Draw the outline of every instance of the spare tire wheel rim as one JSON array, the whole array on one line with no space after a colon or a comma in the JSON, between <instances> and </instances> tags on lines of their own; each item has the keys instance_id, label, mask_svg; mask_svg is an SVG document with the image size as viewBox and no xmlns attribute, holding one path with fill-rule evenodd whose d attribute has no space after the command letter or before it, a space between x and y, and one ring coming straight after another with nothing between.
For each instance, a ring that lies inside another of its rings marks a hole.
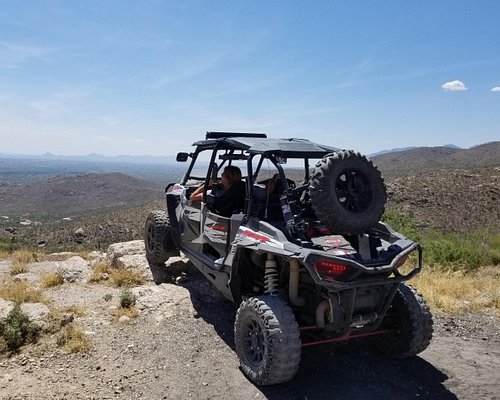
<instances>
[{"instance_id":1,"label":"spare tire wheel rim","mask_svg":"<svg viewBox=\"0 0 500 400\"><path fill-rule=\"evenodd\" d=\"M348 210L348 211L360 213L368 209L372 203L373 197L373 192L371 183L367 176L356 169L348 169L342 171L338 176L335 183L335 190L337 199L344 209Z\"/></svg>"}]
</instances>

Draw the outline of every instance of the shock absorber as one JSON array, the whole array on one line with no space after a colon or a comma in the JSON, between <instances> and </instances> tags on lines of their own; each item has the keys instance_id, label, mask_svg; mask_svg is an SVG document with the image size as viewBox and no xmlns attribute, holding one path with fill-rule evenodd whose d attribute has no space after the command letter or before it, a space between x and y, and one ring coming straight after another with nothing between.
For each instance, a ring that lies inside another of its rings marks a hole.
<instances>
[{"instance_id":1,"label":"shock absorber","mask_svg":"<svg viewBox=\"0 0 500 400\"><path fill-rule=\"evenodd\" d=\"M265 294L272 295L278 295L279 289L279 278L278 274L277 263L273 255L268 253L266 263L265 261L264 282L264 288Z\"/></svg>"}]
</instances>

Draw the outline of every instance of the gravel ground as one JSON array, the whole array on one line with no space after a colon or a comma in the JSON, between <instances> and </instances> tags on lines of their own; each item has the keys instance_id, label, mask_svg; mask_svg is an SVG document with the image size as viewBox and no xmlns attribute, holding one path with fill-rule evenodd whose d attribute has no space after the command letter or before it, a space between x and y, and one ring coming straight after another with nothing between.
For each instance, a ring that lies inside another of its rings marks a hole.
<instances>
[{"instance_id":1,"label":"gravel ground","mask_svg":"<svg viewBox=\"0 0 500 400\"><path fill-rule=\"evenodd\" d=\"M111 315L119 296L119 290L101 284L69 283L47 290L47 294L58 307L77 305L90 311L85 316L74 318L92 339L93 349L87 354L66 354L50 345L43 351L40 346L25 348L22 353L0 360L0 399L271 399L446 399L499 399L500 339L499 320L483 315L435 316L435 336L429 348L418 357L408 360L395 360L383 357L362 340L303 349L300 371L292 382L271 387L258 388L248 381L240 371L233 343L234 306L213 294L201 275L191 274L183 285L164 284L157 286L150 282L133 290L138 296L139 317L128 324L111 324ZM105 294L113 295L113 301L104 301Z\"/></svg>"}]
</instances>

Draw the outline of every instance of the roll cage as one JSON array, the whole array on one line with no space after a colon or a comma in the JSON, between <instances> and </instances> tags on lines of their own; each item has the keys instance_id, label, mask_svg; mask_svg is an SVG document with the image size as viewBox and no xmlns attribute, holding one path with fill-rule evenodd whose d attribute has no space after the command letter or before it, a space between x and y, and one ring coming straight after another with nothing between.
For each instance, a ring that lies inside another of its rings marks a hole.
<instances>
[{"instance_id":1,"label":"roll cage","mask_svg":"<svg viewBox=\"0 0 500 400\"><path fill-rule=\"evenodd\" d=\"M280 139L271 139L261 133L211 132L207 132L205 140L192 143L196 148L193 153L179 153L177 160L191 158L191 162L181 182L182 185L187 185L190 180L204 181L208 182L213 177L217 177L220 171L227 165L232 165L233 161L246 161L246 172L242 174L246 182L247 194L245 212L245 222L251 216L254 202L253 187L265 160L269 160L279 173L282 193L291 196L290 188L282 164L288 159L302 159L304 173L303 184L308 183L310 172L310 159L320 159L326 155L339 149L332 147L318 144L305 139L290 138ZM192 175L193 169L201 152L212 151L205 177ZM206 198L208 187L205 187L204 197ZM289 198L288 201L293 203L293 199ZM257 156L259 161L254 162Z\"/></svg>"}]
</instances>

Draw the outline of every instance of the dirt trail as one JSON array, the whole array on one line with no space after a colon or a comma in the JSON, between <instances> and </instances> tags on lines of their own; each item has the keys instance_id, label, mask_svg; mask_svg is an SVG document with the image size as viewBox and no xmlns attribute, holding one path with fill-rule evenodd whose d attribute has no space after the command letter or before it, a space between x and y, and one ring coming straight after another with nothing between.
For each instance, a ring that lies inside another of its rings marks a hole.
<instances>
[{"instance_id":1,"label":"dirt trail","mask_svg":"<svg viewBox=\"0 0 500 400\"><path fill-rule=\"evenodd\" d=\"M89 310L86 316L76 318L76 322L91 336L94 347L90 353L69 355L53 348L42 352L31 349L7 359L0 359L0 399L258 399L475 399L499 399L500 336L498 319L485 316L452 318L438 315L435 322L435 336L429 348L418 357L410 360L395 360L384 357L360 341L304 349L299 373L292 382L276 386L260 388L249 382L239 370L233 344L234 306L211 293L207 283L200 275L192 274L183 285L164 284L157 286L151 282L133 290L138 296L139 317L130 324L111 324L111 314L119 296L119 290L101 284L70 283L48 290L47 294L57 306L78 305ZM104 300L106 293L114 296L111 302Z\"/></svg>"}]
</instances>

